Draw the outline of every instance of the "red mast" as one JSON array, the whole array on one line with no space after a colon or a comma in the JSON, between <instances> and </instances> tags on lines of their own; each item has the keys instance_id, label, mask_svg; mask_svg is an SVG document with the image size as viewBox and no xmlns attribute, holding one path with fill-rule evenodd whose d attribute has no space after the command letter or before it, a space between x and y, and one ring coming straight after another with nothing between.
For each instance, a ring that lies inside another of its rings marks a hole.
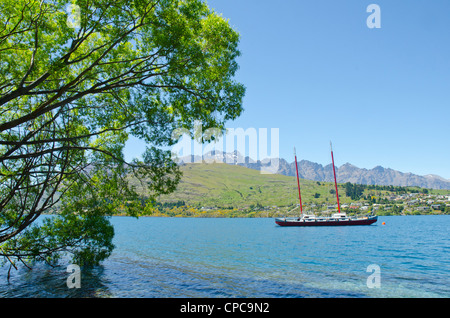
<instances>
[{"instance_id":1,"label":"red mast","mask_svg":"<svg viewBox=\"0 0 450 318\"><path fill-rule=\"evenodd\" d=\"M335 185L336 193L338 208L339 213L341 213L340 208L339 199L337 183L336 179L336 175L334 161L333 153L332 148L332 144L330 140L331 155L332 157L333 172L334 174Z\"/></svg>"},{"instance_id":2,"label":"red mast","mask_svg":"<svg viewBox=\"0 0 450 318\"><path fill-rule=\"evenodd\" d=\"M299 195L299 199L301 214L303 214L302 211L302 205L301 194L299 181L298 168L297 164L297 160L295 148L294 146L294 151L295 161L297 177L298 189Z\"/></svg>"}]
</instances>

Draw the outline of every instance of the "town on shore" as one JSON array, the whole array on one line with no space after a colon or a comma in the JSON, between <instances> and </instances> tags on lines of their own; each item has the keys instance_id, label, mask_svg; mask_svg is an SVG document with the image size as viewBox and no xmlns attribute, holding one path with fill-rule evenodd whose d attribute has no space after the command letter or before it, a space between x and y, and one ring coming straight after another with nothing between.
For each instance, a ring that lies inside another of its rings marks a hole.
<instances>
[{"instance_id":1,"label":"town on shore","mask_svg":"<svg viewBox=\"0 0 450 318\"><path fill-rule=\"evenodd\" d=\"M434 194L419 192L414 193L396 194L390 194L378 197L374 195L361 200L341 204L341 211L349 215L374 214L382 216L397 215L450 215L450 195ZM269 217L296 216L300 214L299 204L291 204L284 206L270 205L272 206L264 206L260 204L253 204L249 206L239 207L233 207L229 206L225 207L189 205L182 201L173 202L156 203L149 213L141 216L182 217ZM309 203L307 202L303 204L303 212L309 214L323 215L335 213L337 210L337 204L321 203Z\"/></svg>"}]
</instances>

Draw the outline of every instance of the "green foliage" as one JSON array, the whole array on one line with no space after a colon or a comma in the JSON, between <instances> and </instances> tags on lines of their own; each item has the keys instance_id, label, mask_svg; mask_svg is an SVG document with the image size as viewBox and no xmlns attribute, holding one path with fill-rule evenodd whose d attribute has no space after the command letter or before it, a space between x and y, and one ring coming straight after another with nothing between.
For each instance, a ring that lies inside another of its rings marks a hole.
<instances>
[{"instance_id":1,"label":"green foliage","mask_svg":"<svg viewBox=\"0 0 450 318\"><path fill-rule=\"evenodd\" d=\"M23 231L18 239L14 238L9 240L2 245L2 250L7 251L22 261L30 264L35 261L44 261L52 265L56 264L64 254L55 252L63 250L71 255L71 262L81 265L90 265L97 264L102 260L110 255L114 247L112 241L114 234L114 230L108 219L101 215L90 211L77 214L71 213L65 213L55 216L48 216L44 218L40 224L33 224Z\"/></svg>"},{"instance_id":2,"label":"green foliage","mask_svg":"<svg viewBox=\"0 0 450 318\"><path fill-rule=\"evenodd\" d=\"M174 191L182 175L167 149L179 140L173 133L179 128L187 129L194 136L194 121L200 121L205 130L211 127L223 128L226 121L237 118L242 112L243 85L233 79L238 68L237 64L239 35L224 19L199 0L115 0L71 0L72 10L68 13L68 2L60 0L51 1L5 0L0 3L0 253L10 261L55 260L65 251L70 251L78 263L96 263L110 254L113 233L107 219L109 215L120 213L136 216L151 210L154 197ZM147 147L140 160L125 162L122 150L131 135L146 142ZM36 225L40 214L56 211L61 215ZM142 193L150 200L142 202Z\"/></svg>"},{"instance_id":3,"label":"green foliage","mask_svg":"<svg viewBox=\"0 0 450 318\"><path fill-rule=\"evenodd\" d=\"M353 200L359 200L363 193L366 186L364 185L357 184L353 184L349 182L348 182L344 185L345 187L346 195L350 197Z\"/></svg>"}]
</instances>

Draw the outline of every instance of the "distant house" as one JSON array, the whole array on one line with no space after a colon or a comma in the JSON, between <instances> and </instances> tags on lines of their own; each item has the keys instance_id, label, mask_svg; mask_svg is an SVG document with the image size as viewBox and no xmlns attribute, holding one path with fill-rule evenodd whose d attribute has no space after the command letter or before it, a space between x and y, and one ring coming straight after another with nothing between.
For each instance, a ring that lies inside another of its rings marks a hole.
<instances>
[{"instance_id":1,"label":"distant house","mask_svg":"<svg viewBox=\"0 0 450 318\"><path fill-rule=\"evenodd\" d=\"M362 203L358 202L356 203L351 203L349 207L351 209L359 209L362 205Z\"/></svg>"},{"instance_id":2,"label":"distant house","mask_svg":"<svg viewBox=\"0 0 450 318\"><path fill-rule=\"evenodd\" d=\"M411 206L412 205L414 205L418 203L420 201L416 199L417 200L411 200L406 203Z\"/></svg>"}]
</instances>

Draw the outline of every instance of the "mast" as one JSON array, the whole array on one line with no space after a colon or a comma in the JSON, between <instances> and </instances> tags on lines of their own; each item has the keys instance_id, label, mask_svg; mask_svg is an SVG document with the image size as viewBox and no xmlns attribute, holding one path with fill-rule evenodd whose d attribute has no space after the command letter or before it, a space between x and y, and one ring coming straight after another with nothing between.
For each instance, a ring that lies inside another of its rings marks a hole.
<instances>
[{"instance_id":1,"label":"mast","mask_svg":"<svg viewBox=\"0 0 450 318\"><path fill-rule=\"evenodd\" d=\"M302 209L302 204L301 193L300 189L299 178L297 162L296 151L294 146L295 166L296 164L297 181L298 187L299 199L301 214L303 214Z\"/></svg>"},{"instance_id":2,"label":"mast","mask_svg":"<svg viewBox=\"0 0 450 318\"><path fill-rule=\"evenodd\" d=\"M338 212L341 213L340 209L339 198L337 183L336 179L336 175L334 161L332 146L332 144L330 140L330 145L332 161L334 177L336 193L338 209Z\"/></svg>"}]
</instances>

